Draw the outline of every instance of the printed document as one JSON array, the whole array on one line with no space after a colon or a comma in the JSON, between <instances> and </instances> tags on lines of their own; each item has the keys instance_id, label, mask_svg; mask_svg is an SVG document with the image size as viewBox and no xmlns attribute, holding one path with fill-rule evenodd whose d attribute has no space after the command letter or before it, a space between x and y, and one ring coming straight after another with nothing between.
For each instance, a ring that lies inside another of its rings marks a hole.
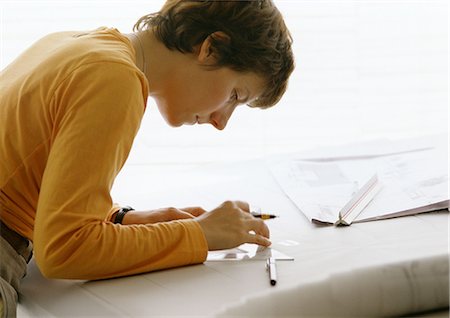
<instances>
[{"instance_id":1,"label":"printed document","mask_svg":"<svg viewBox=\"0 0 450 318\"><path fill-rule=\"evenodd\" d=\"M348 225L352 223L414 214L448 208L449 202L448 183L448 147L442 146L425 147L384 154L366 156L362 155L355 156L325 157L308 159L305 155L299 156L288 156L270 161L269 166L271 171L285 193L296 205L301 212L312 222L332 224L344 224Z\"/></svg>"}]
</instances>

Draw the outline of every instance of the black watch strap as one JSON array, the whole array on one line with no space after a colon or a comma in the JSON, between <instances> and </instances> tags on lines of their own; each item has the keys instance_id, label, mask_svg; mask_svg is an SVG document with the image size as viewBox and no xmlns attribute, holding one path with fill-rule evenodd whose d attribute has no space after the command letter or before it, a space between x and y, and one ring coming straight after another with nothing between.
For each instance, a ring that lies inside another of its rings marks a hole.
<instances>
[{"instance_id":1,"label":"black watch strap","mask_svg":"<svg viewBox=\"0 0 450 318\"><path fill-rule=\"evenodd\" d=\"M135 210L129 206L124 206L126 207L123 207L117 212L114 220L114 224L122 224L123 219L126 213L130 211L131 211Z\"/></svg>"}]
</instances>

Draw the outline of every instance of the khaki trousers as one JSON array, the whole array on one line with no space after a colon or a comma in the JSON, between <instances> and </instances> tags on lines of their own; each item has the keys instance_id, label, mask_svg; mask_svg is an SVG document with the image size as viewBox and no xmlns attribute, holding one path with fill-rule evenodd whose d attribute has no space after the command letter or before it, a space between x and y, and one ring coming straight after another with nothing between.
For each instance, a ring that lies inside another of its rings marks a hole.
<instances>
[{"instance_id":1,"label":"khaki trousers","mask_svg":"<svg viewBox=\"0 0 450 318\"><path fill-rule=\"evenodd\" d=\"M18 294L20 289L20 280L26 275L27 265L32 256L32 243L7 227L7 226L0 222L0 299L0 317L5 318L16 317L17 311Z\"/></svg>"}]
</instances>

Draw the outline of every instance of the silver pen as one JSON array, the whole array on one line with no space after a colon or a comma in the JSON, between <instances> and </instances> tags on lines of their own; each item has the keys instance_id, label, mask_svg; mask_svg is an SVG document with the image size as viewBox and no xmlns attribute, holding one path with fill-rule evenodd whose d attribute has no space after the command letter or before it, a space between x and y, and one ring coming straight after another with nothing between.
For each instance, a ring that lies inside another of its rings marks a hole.
<instances>
[{"instance_id":1,"label":"silver pen","mask_svg":"<svg viewBox=\"0 0 450 318\"><path fill-rule=\"evenodd\" d=\"M271 257L267 259L266 266L267 271L268 269L269 275L270 283L272 286L276 285L277 279L276 267L276 263L275 258Z\"/></svg>"}]
</instances>

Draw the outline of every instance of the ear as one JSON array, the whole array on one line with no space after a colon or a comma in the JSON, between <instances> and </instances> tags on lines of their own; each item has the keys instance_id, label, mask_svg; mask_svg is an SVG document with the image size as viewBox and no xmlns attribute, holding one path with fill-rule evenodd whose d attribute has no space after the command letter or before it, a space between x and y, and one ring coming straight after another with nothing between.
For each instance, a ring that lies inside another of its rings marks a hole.
<instances>
[{"instance_id":1,"label":"ear","mask_svg":"<svg viewBox=\"0 0 450 318\"><path fill-rule=\"evenodd\" d=\"M199 48L197 58L200 63L204 65L215 65L218 58L217 53L214 49L212 45L213 39L217 41L225 42L229 42L230 40L229 36L225 33L221 31L216 31L208 36L201 44Z\"/></svg>"}]
</instances>

